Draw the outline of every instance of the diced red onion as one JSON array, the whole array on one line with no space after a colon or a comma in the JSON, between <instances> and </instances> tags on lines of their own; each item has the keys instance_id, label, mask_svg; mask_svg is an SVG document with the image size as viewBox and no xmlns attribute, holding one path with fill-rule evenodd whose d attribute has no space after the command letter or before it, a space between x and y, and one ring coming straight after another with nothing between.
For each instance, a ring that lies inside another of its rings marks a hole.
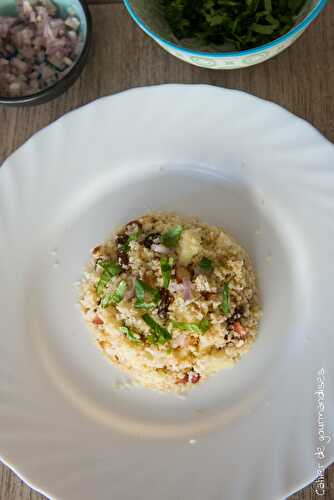
<instances>
[{"instance_id":1,"label":"diced red onion","mask_svg":"<svg viewBox=\"0 0 334 500\"><path fill-rule=\"evenodd\" d=\"M21 73L25 73L26 72L28 68L28 64L25 62L21 60L16 57L14 58L13 58L11 62L13 66L18 69Z\"/></svg>"},{"instance_id":2,"label":"diced red onion","mask_svg":"<svg viewBox=\"0 0 334 500\"><path fill-rule=\"evenodd\" d=\"M28 17L30 17L32 12L33 12L32 6L30 4L28 0L23 0L22 3L22 14Z\"/></svg>"},{"instance_id":3,"label":"diced red onion","mask_svg":"<svg viewBox=\"0 0 334 500\"><path fill-rule=\"evenodd\" d=\"M21 87L20 83L16 82L15 83L11 83L9 86L9 90L11 94L15 95L15 94L19 93L19 92L21 88Z\"/></svg>"},{"instance_id":4,"label":"diced red onion","mask_svg":"<svg viewBox=\"0 0 334 500\"><path fill-rule=\"evenodd\" d=\"M182 281L183 289L183 293L184 301L187 301L191 299L191 282L189 278L184 278Z\"/></svg>"},{"instance_id":5,"label":"diced red onion","mask_svg":"<svg viewBox=\"0 0 334 500\"><path fill-rule=\"evenodd\" d=\"M18 17L8 17L0 16L0 95L4 97L22 96L32 94L44 89L63 77L73 65L81 51L82 45L79 34L80 22L71 9L66 20L57 16L57 9L51 0L17 0Z\"/></svg>"},{"instance_id":6,"label":"diced red onion","mask_svg":"<svg viewBox=\"0 0 334 500\"><path fill-rule=\"evenodd\" d=\"M151 247L152 250L158 253L163 254L170 254L171 252L171 250L163 245L157 244L152 244Z\"/></svg>"},{"instance_id":7,"label":"diced red onion","mask_svg":"<svg viewBox=\"0 0 334 500\"><path fill-rule=\"evenodd\" d=\"M67 26L71 28L76 31L79 28L80 24L80 23L76 17L70 17L66 19L65 24Z\"/></svg>"},{"instance_id":8,"label":"diced red onion","mask_svg":"<svg viewBox=\"0 0 334 500\"><path fill-rule=\"evenodd\" d=\"M77 33L75 31L71 30L67 32L67 36L74 42L76 42L78 37Z\"/></svg>"}]
</instances>

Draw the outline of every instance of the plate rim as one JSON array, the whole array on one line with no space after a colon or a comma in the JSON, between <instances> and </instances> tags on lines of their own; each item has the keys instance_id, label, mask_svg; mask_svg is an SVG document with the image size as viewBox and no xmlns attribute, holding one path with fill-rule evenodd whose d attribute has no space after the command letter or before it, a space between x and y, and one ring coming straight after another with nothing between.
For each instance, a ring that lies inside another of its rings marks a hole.
<instances>
[{"instance_id":1,"label":"plate rim","mask_svg":"<svg viewBox=\"0 0 334 500\"><path fill-rule=\"evenodd\" d=\"M279 105L270 101L252 95L243 91L231 89L226 89L216 86L211 85L172 84L156 85L145 87L138 87L126 90L110 96L102 97L76 109L72 110L46 126L35 133L6 158L0 166L0 183L2 178L1 171L6 171L12 168L9 160L19 153L23 152L25 147L39 135L44 133L58 122L62 121L72 114L90 107L94 106L96 102L103 100L110 100L116 98L126 98L126 94L131 93L140 93L152 89L164 87L172 87L176 90L180 87L214 89L220 92L225 92L245 95L254 100L254 102L258 100L277 109L288 114L291 119L300 121L311 130L318 135L318 139L329 145L334 149L334 145L312 125L302 118L297 116ZM7 461L3 456L0 448L0 460L7 466L21 479L30 487L49 498L53 498L52 494L48 493L37 485L38 481L30 480L25 474L21 474L19 470L12 464L10 460ZM298 489L293 488L288 494L290 495L307 485L316 478L316 474L313 478L306 479L299 484ZM328 457L326 467L332 463L332 459ZM27 166L21 166L21 168L30 168ZM50 491L53 490L51 486Z\"/></svg>"}]
</instances>

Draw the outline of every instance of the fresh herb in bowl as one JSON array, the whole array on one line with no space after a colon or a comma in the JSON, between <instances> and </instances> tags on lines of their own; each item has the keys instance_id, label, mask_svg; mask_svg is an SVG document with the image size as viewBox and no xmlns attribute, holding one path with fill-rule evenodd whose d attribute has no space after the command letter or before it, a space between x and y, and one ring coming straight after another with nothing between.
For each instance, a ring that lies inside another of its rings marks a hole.
<instances>
[{"instance_id":1,"label":"fresh herb in bowl","mask_svg":"<svg viewBox=\"0 0 334 500\"><path fill-rule=\"evenodd\" d=\"M228 49L239 50L245 50L266 44L288 32L294 25L298 16L308 0L163 0L166 17L174 34L179 40L194 39L210 45L224 46Z\"/></svg>"}]
</instances>

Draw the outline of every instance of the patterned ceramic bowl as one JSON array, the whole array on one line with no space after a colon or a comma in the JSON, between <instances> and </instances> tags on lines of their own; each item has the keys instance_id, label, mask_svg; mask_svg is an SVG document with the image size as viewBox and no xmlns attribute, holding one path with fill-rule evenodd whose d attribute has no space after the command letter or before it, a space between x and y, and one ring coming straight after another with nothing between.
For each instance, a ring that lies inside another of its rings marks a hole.
<instances>
[{"instance_id":1,"label":"patterned ceramic bowl","mask_svg":"<svg viewBox=\"0 0 334 500\"><path fill-rule=\"evenodd\" d=\"M138 25L161 46L170 53L178 58L197 66L214 69L232 69L241 68L257 64L273 57L281 52L292 44L306 29L319 14L326 4L328 0L309 0L300 15L295 26L286 34L270 43L248 50L232 52L212 52L207 47L199 46L183 46L176 38L171 31L167 22L164 18L162 10L159 6L159 2L150 0L124 0L126 6L131 16Z\"/></svg>"}]
</instances>

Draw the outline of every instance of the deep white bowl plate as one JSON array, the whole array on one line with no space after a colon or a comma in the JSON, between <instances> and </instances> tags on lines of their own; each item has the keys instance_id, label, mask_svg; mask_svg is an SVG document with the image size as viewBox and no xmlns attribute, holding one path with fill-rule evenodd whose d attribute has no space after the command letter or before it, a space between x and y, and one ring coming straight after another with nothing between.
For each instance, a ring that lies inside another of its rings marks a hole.
<instances>
[{"instance_id":1,"label":"deep white bowl plate","mask_svg":"<svg viewBox=\"0 0 334 500\"><path fill-rule=\"evenodd\" d=\"M283 498L312 480L334 457L334 447L330 437L334 414L333 322L334 244L334 147L306 123L273 104L243 93L206 86L171 85L133 90L95 102L69 114L36 135L7 160L0 171L0 339L0 457L28 483L48 496L63 500L120 499L173 500L266 500ZM95 346L77 308L77 283L92 247L107 238L117 225L148 211L160 209L196 215L209 223L222 225L240 241L250 253L258 273L264 315L258 340L249 354L232 370L221 372L183 398L126 386L126 378L104 359ZM324 382L323 434L319 426L319 378ZM315 453L323 446L323 457Z\"/></svg>"}]
</instances>

